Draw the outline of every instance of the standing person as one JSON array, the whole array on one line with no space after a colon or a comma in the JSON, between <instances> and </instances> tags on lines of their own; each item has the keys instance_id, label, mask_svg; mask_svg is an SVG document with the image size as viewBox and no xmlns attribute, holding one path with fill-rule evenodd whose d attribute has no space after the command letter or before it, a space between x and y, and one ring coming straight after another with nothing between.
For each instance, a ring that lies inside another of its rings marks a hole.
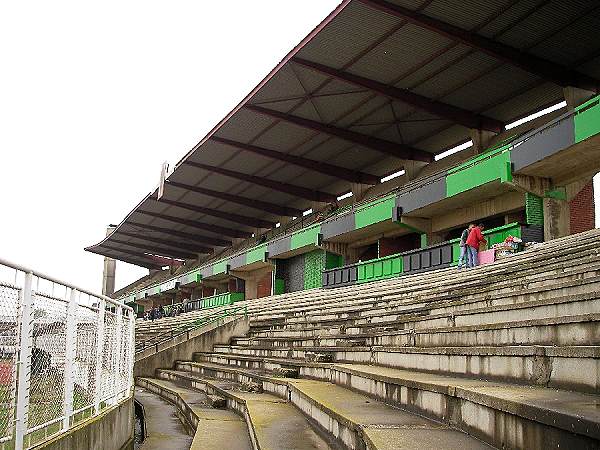
<instances>
[{"instance_id":1,"label":"standing person","mask_svg":"<svg viewBox=\"0 0 600 450\"><path fill-rule=\"evenodd\" d=\"M478 266L478 254L479 248L481 243L485 243L487 242L482 234L484 227L483 223L478 225L470 230L469 235L466 241L467 257L467 268Z\"/></svg>"},{"instance_id":2,"label":"standing person","mask_svg":"<svg viewBox=\"0 0 600 450\"><path fill-rule=\"evenodd\" d=\"M462 269L463 265L467 265L466 257L467 259L467 246L466 242L469 236L470 231L476 226L472 222L467 228L463 230L460 240L460 256L458 262L458 269Z\"/></svg>"}]
</instances>

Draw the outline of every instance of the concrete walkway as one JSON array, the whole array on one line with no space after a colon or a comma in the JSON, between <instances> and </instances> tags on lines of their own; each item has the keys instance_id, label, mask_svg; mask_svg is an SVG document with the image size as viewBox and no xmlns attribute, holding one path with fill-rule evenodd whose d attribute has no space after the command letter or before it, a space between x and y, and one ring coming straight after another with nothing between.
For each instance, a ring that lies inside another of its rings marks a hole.
<instances>
[{"instance_id":1,"label":"concrete walkway","mask_svg":"<svg viewBox=\"0 0 600 450\"><path fill-rule=\"evenodd\" d=\"M176 414L176 407L154 394L140 387L135 387L135 397L144 407L147 434L146 438L140 447L140 450L189 450L194 436L189 435L182 423Z\"/></svg>"}]
</instances>

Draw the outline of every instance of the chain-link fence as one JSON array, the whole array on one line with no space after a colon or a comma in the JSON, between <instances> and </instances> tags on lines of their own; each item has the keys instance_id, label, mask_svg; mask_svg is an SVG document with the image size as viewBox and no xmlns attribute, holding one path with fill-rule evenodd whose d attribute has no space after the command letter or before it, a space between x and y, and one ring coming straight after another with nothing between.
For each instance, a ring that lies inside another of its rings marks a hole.
<instances>
[{"instance_id":1,"label":"chain-link fence","mask_svg":"<svg viewBox=\"0 0 600 450\"><path fill-rule=\"evenodd\" d=\"M0 260L0 449L24 449L32 447L71 428L83 420L98 414L105 408L118 403L133 394L134 314L132 309L107 297L97 295L5 261Z\"/></svg>"}]
</instances>

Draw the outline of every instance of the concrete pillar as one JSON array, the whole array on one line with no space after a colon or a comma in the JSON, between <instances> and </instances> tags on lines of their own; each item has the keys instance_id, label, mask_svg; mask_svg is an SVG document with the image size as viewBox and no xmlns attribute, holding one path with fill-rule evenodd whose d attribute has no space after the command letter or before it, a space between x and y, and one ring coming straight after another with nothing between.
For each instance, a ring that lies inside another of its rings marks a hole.
<instances>
[{"instance_id":1,"label":"concrete pillar","mask_svg":"<svg viewBox=\"0 0 600 450\"><path fill-rule=\"evenodd\" d=\"M497 134L491 131L475 129L471 129L470 132L473 143L473 154L476 155L481 153L489 147L492 140Z\"/></svg>"},{"instance_id":2,"label":"concrete pillar","mask_svg":"<svg viewBox=\"0 0 600 450\"><path fill-rule=\"evenodd\" d=\"M422 170L427 164L427 163L419 161L406 161L404 165L406 180L409 181L416 179L419 175Z\"/></svg>"},{"instance_id":3,"label":"concrete pillar","mask_svg":"<svg viewBox=\"0 0 600 450\"><path fill-rule=\"evenodd\" d=\"M111 296L115 291L115 284L116 262L114 259L105 256L104 259L103 275L102 288L102 294L106 296ZM114 225L110 225L107 227L106 234L107 236L113 232L116 227Z\"/></svg>"},{"instance_id":4,"label":"concrete pillar","mask_svg":"<svg viewBox=\"0 0 600 450\"><path fill-rule=\"evenodd\" d=\"M353 198L353 202L357 202L363 199L365 196L368 190L371 186L369 185L357 183L352 183L351 188L353 195L352 200Z\"/></svg>"},{"instance_id":5,"label":"concrete pillar","mask_svg":"<svg viewBox=\"0 0 600 450\"><path fill-rule=\"evenodd\" d=\"M436 233L430 232L426 234L427 238L427 246L431 246L439 243L444 242L444 235L441 233Z\"/></svg>"},{"instance_id":6,"label":"concrete pillar","mask_svg":"<svg viewBox=\"0 0 600 450\"><path fill-rule=\"evenodd\" d=\"M591 98L597 94L595 92L575 87L569 86L564 88L563 89L564 97L567 103L567 109L573 109Z\"/></svg>"},{"instance_id":7,"label":"concrete pillar","mask_svg":"<svg viewBox=\"0 0 600 450\"><path fill-rule=\"evenodd\" d=\"M546 241L566 236L570 233L570 211L569 204L566 199L552 198L545 198L543 202L544 212L544 240Z\"/></svg>"}]
</instances>

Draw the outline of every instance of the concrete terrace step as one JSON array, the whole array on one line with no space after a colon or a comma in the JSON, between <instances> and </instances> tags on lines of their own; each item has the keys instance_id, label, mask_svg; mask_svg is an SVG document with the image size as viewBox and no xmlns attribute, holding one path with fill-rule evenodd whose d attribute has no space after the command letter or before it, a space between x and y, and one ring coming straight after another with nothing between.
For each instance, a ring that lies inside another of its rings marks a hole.
<instances>
[{"instance_id":1,"label":"concrete terrace step","mask_svg":"<svg viewBox=\"0 0 600 450\"><path fill-rule=\"evenodd\" d=\"M329 381L375 399L449 424L463 430L499 448L597 448L600 443L600 397L596 395L487 381L444 376L412 371L356 364L350 365L344 364L312 365L300 367L300 376L318 380ZM286 384L292 390L303 385L305 380L280 379L258 375L252 371L207 363L178 362L176 367L221 378L238 379L251 379L262 383L265 390L277 390L277 385ZM334 392L330 387L323 392Z\"/></svg>"},{"instance_id":2,"label":"concrete terrace step","mask_svg":"<svg viewBox=\"0 0 600 450\"><path fill-rule=\"evenodd\" d=\"M488 300L469 305L475 307L468 309L456 309L457 304L448 307L446 311L435 314L426 314L428 310L422 309L418 314L399 311L390 312L379 317L376 321L368 322L364 319L345 319L343 323L333 325L328 322L322 324L312 321L303 327L299 324L287 325L283 328L268 330L250 328L249 337L311 337L344 334L353 335L390 330L417 329L424 329L448 326L460 326L484 324L522 320L530 320L578 314L589 314L600 311L600 290L598 291L551 298L490 306ZM585 289L594 289L595 284ZM438 306L438 310L445 309ZM596 286L600 287L600 281Z\"/></svg>"},{"instance_id":3,"label":"concrete terrace step","mask_svg":"<svg viewBox=\"0 0 600 450\"><path fill-rule=\"evenodd\" d=\"M243 373L235 370L221 371L220 365L200 366L194 363L178 362L176 367L204 380L206 376L239 381L250 379L261 384L266 391L288 399L308 416L323 431L333 437L346 448L355 449L365 448L386 450L405 448L428 449L433 445L440 449L490 449L487 445L445 425L394 408L382 402L374 400L366 396L327 382L311 380L293 380L269 377L252 372Z\"/></svg>"},{"instance_id":4,"label":"concrete terrace step","mask_svg":"<svg viewBox=\"0 0 600 450\"><path fill-rule=\"evenodd\" d=\"M200 450L221 450L225 448L235 450L248 450L252 448L246 427L242 419L234 413L227 410L213 409L208 406L209 400L205 394L169 381L147 378L137 378L136 384L174 404L191 428L197 431L189 449ZM166 448L171 444L164 442L162 447L156 448Z\"/></svg>"},{"instance_id":5,"label":"concrete terrace step","mask_svg":"<svg viewBox=\"0 0 600 450\"><path fill-rule=\"evenodd\" d=\"M286 336L232 338L232 345L273 347L275 348L301 346L337 346L352 345L375 346L414 346L418 347L461 346L497 346L522 344L527 345L547 345L562 346L585 345L600 345L600 313L553 317L538 319L468 325L385 331L357 334L341 334L302 338ZM216 350L222 347L214 346Z\"/></svg>"},{"instance_id":6,"label":"concrete terrace step","mask_svg":"<svg viewBox=\"0 0 600 450\"><path fill-rule=\"evenodd\" d=\"M591 393L600 393L600 346L556 347L532 346L507 346L505 347L438 347L424 348L406 347L340 348L315 347L311 348L295 348L291 351L264 348L232 347L228 353L194 353L194 360L244 368L264 370L291 366L296 368L316 364L308 361L307 354L313 355L317 354L330 355L333 362L366 364L462 377L475 377L490 380L549 387ZM317 362L315 367L322 367Z\"/></svg>"},{"instance_id":7,"label":"concrete terrace step","mask_svg":"<svg viewBox=\"0 0 600 450\"><path fill-rule=\"evenodd\" d=\"M239 389L239 384L235 382L201 378L190 372L182 370L157 370L157 376L162 379L175 380L180 383L188 385L195 389L224 396L227 400L229 407L236 411L244 417L249 429L254 449L328 449L332 446L317 433L313 429L309 421L294 406L283 399L267 393L246 392Z\"/></svg>"},{"instance_id":8,"label":"concrete terrace step","mask_svg":"<svg viewBox=\"0 0 600 450\"><path fill-rule=\"evenodd\" d=\"M561 261L552 266L533 265L527 270L516 271L509 278L510 274L494 275L493 271L485 267L478 269L484 272L469 280L465 280L452 269L443 271L447 276L441 279L436 272L430 272L431 277L425 281L414 284L408 283L407 277L388 280L387 284L381 285L379 290L365 294L362 287L357 287L352 291L341 293L336 290L316 290L328 292L329 296L325 298L317 298L315 293L308 291L302 301L298 300L293 304L277 305L269 302L269 308L258 310L249 309L254 324L260 325L283 319L291 322L295 320L302 321L304 317L316 313L323 316L326 312L332 314L352 314L358 311L373 310L376 315L377 308L420 303L425 305L432 300L468 299L472 296L481 296L486 293L513 294L521 290L546 287L559 280L565 281L582 279L600 275L600 257L594 249L594 255L583 259L570 255L571 261ZM406 281L398 287L397 280Z\"/></svg>"}]
</instances>

